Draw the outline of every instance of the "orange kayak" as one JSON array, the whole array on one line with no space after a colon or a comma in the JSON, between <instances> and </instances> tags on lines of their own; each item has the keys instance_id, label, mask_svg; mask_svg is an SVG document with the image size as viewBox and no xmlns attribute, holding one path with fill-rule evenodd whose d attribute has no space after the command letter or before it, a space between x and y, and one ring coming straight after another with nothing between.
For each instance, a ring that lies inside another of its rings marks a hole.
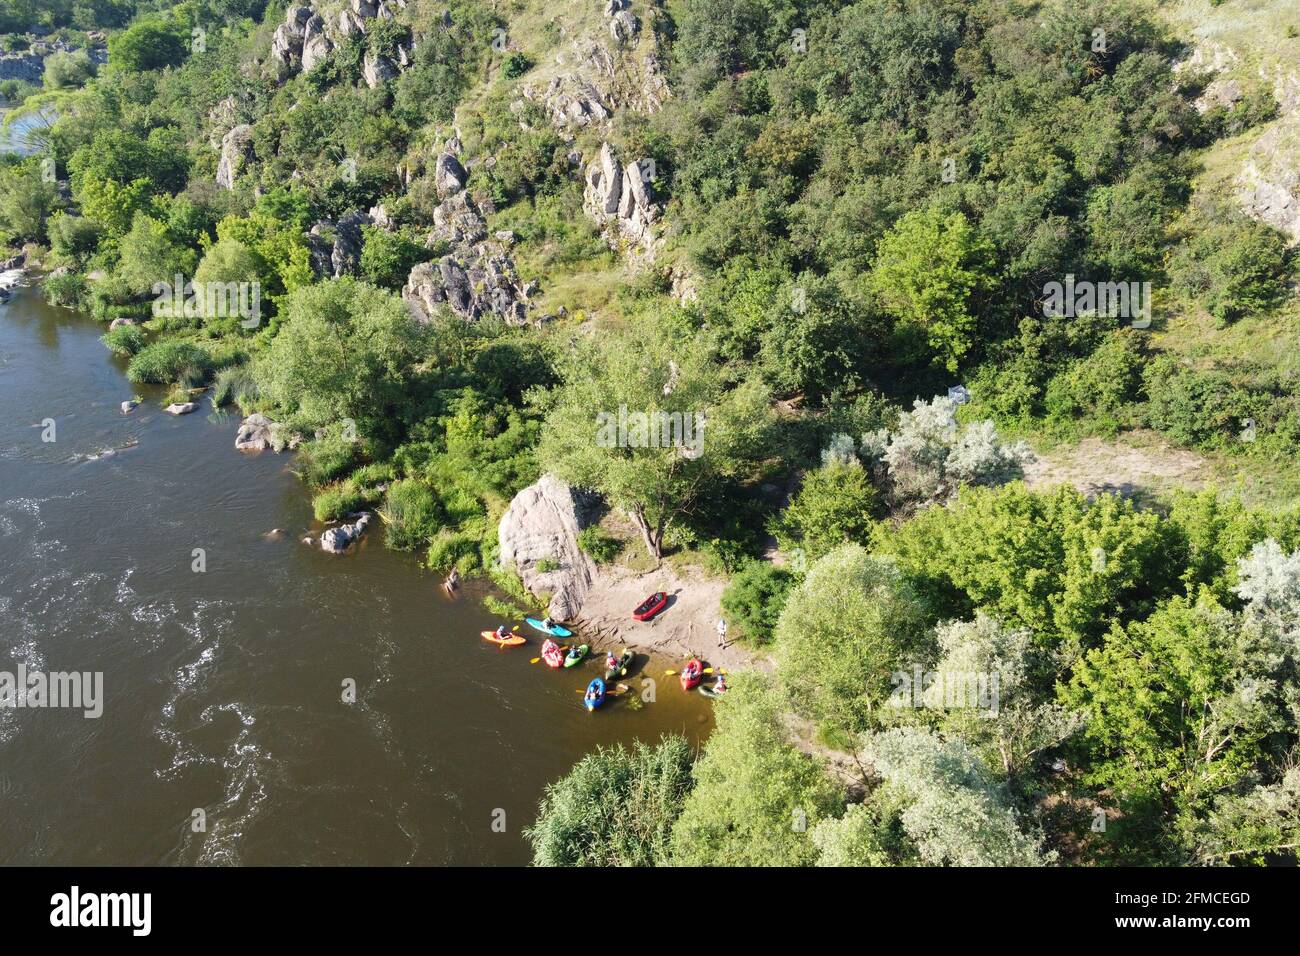
<instances>
[{"instance_id":1,"label":"orange kayak","mask_svg":"<svg viewBox=\"0 0 1300 956\"><path fill-rule=\"evenodd\" d=\"M518 646L526 643L526 638L515 634L508 634L504 637L499 637L495 631L482 631L481 636L486 640L500 645L503 647L509 647Z\"/></svg>"}]
</instances>

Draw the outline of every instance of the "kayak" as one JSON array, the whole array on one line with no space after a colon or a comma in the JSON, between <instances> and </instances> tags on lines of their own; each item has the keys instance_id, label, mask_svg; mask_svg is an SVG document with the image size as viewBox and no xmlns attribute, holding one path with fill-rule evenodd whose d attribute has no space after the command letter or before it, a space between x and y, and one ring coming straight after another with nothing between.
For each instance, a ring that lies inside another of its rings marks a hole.
<instances>
[{"instance_id":1,"label":"kayak","mask_svg":"<svg viewBox=\"0 0 1300 956\"><path fill-rule=\"evenodd\" d=\"M700 684L702 677L702 663L696 658L692 658L685 666L680 675L680 682L683 689L687 691L692 690Z\"/></svg>"},{"instance_id":2,"label":"kayak","mask_svg":"<svg viewBox=\"0 0 1300 956\"><path fill-rule=\"evenodd\" d=\"M559 646L555 641L548 639L543 643L541 654L544 661L549 667L558 668L562 666L564 656Z\"/></svg>"},{"instance_id":3,"label":"kayak","mask_svg":"<svg viewBox=\"0 0 1300 956\"><path fill-rule=\"evenodd\" d=\"M643 621L650 620L667 606L669 596L664 592L655 592L633 610L633 617L638 620Z\"/></svg>"},{"instance_id":4,"label":"kayak","mask_svg":"<svg viewBox=\"0 0 1300 956\"><path fill-rule=\"evenodd\" d=\"M625 676L628 668L631 664L635 657L634 653L629 649L624 651L616 663L611 666L607 656L606 662L605 681L611 681L620 676Z\"/></svg>"},{"instance_id":5,"label":"kayak","mask_svg":"<svg viewBox=\"0 0 1300 956\"><path fill-rule=\"evenodd\" d=\"M586 657L591 647L587 644L582 644L569 650L564 660L563 667L568 668L573 667L579 663Z\"/></svg>"},{"instance_id":6,"label":"kayak","mask_svg":"<svg viewBox=\"0 0 1300 956\"><path fill-rule=\"evenodd\" d=\"M605 684L603 680L599 678L594 678L588 686L587 692L584 696L583 703L588 711L592 711L603 704L606 694ZM590 696L594 690L595 696Z\"/></svg>"},{"instance_id":7,"label":"kayak","mask_svg":"<svg viewBox=\"0 0 1300 956\"><path fill-rule=\"evenodd\" d=\"M526 638L515 634L508 634L503 637L498 636L495 631L480 631L481 635L484 639L498 644L503 647L512 647L521 645L526 643Z\"/></svg>"},{"instance_id":8,"label":"kayak","mask_svg":"<svg viewBox=\"0 0 1300 956\"><path fill-rule=\"evenodd\" d=\"M531 617L525 617L526 623L543 633L558 637L564 638L572 636L572 631L557 624L552 624L549 628L544 624L542 620Z\"/></svg>"}]
</instances>

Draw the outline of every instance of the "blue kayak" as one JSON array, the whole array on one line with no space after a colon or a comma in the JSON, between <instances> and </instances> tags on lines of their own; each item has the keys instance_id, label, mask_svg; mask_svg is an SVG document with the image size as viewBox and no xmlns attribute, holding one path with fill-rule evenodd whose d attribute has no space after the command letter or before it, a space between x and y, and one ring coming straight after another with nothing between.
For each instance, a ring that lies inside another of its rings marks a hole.
<instances>
[{"instance_id":1,"label":"blue kayak","mask_svg":"<svg viewBox=\"0 0 1300 956\"><path fill-rule=\"evenodd\" d=\"M568 629L556 624L547 627L542 620L531 617L526 617L525 622L534 628L549 635L564 638L572 636L572 632Z\"/></svg>"},{"instance_id":2,"label":"blue kayak","mask_svg":"<svg viewBox=\"0 0 1300 956\"><path fill-rule=\"evenodd\" d=\"M600 678L594 678L588 686L587 692L583 700L584 705L588 711L592 711L602 705L606 694L604 681ZM595 696L590 696L594 690Z\"/></svg>"}]
</instances>

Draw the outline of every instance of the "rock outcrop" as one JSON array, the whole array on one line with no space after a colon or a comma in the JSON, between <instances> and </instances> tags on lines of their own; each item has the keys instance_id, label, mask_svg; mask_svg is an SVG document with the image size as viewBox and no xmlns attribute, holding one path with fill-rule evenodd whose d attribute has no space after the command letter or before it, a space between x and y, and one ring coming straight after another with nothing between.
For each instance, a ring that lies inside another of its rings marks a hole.
<instances>
[{"instance_id":1,"label":"rock outcrop","mask_svg":"<svg viewBox=\"0 0 1300 956\"><path fill-rule=\"evenodd\" d=\"M272 36L271 58L276 67L277 75L281 80L290 76L302 69L302 56L307 24L315 16L309 6L290 6L286 11L285 20L277 27Z\"/></svg>"},{"instance_id":2,"label":"rock outcrop","mask_svg":"<svg viewBox=\"0 0 1300 956\"><path fill-rule=\"evenodd\" d=\"M372 224L371 216L357 209L348 212L336 222L326 220L314 224L307 236L313 270L320 276L340 277L357 273L364 242L363 226Z\"/></svg>"},{"instance_id":3,"label":"rock outcrop","mask_svg":"<svg viewBox=\"0 0 1300 956\"><path fill-rule=\"evenodd\" d=\"M398 70L391 60L384 56L378 56L367 53L363 60L363 77L368 87L373 89L394 78L398 75Z\"/></svg>"},{"instance_id":4,"label":"rock outcrop","mask_svg":"<svg viewBox=\"0 0 1300 956\"><path fill-rule=\"evenodd\" d=\"M228 190L233 189L237 176L252 152L252 127L247 124L240 124L229 130L223 137L221 143L221 154L216 175L216 185Z\"/></svg>"},{"instance_id":5,"label":"rock outcrop","mask_svg":"<svg viewBox=\"0 0 1300 956\"><path fill-rule=\"evenodd\" d=\"M235 449L243 451L263 451L269 449L278 450L282 445L277 436L278 425L260 413L256 413L247 417L242 421L235 440Z\"/></svg>"},{"instance_id":6,"label":"rock outcrop","mask_svg":"<svg viewBox=\"0 0 1300 956\"><path fill-rule=\"evenodd\" d=\"M435 167L435 188L440 199L458 193L464 189L468 174L455 155L450 152L444 152L438 156Z\"/></svg>"},{"instance_id":7,"label":"rock outcrop","mask_svg":"<svg viewBox=\"0 0 1300 956\"><path fill-rule=\"evenodd\" d=\"M1254 143L1237 179L1239 201L1247 214L1285 233L1292 244L1300 243L1300 110L1271 123Z\"/></svg>"},{"instance_id":8,"label":"rock outcrop","mask_svg":"<svg viewBox=\"0 0 1300 956\"><path fill-rule=\"evenodd\" d=\"M414 267L403 290L403 297L418 320L427 323L439 308L445 307L461 318L471 322L490 314L495 314L513 325L521 325L528 321L525 290L518 280L513 261L506 255L482 254L469 265L450 253L435 262L421 263Z\"/></svg>"},{"instance_id":9,"label":"rock outcrop","mask_svg":"<svg viewBox=\"0 0 1300 956\"><path fill-rule=\"evenodd\" d=\"M549 473L517 494L502 517L498 530L501 564L517 571L525 587L535 595L550 594L549 615L556 620L572 620L581 611L584 600L596 577L595 563L578 547L577 536L597 515L595 503ZM543 571L537 566L544 560L555 570Z\"/></svg>"},{"instance_id":10,"label":"rock outcrop","mask_svg":"<svg viewBox=\"0 0 1300 956\"><path fill-rule=\"evenodd\" d=\"M166 412L175 416L179 416L189 414L197 410L198 406L193 402L185 402L183 403L175 403L168 405L165 409Z\"/></svg>"},{"instance_id":11,"label":"rock outcrop","mask_svg":"<svg viewBox=\"0 0 1300 956\"><path fill-rule=\"evenodd\" d=\"M342 553L363 536L372 521L372 515L368 512L360 514L353 523L345 524L329 529L322 533L320 543L323 550L329 553Z\"/></svg>"},{"instance_id":12,"label":"rock outcrop","mask_svg":"<svg viewBox=\"0 0 1300 956\"><path fill-rule=\"evenodd\" d=\"M606 238L614 248L630 244L652 254L656 238L654 227L661 212L653 198L653 162L646 160L621 165L611 145L604 142L597 157L585 165L584 182L584 208L591 217L605 226Z\"/></svg>"}]
</instances>

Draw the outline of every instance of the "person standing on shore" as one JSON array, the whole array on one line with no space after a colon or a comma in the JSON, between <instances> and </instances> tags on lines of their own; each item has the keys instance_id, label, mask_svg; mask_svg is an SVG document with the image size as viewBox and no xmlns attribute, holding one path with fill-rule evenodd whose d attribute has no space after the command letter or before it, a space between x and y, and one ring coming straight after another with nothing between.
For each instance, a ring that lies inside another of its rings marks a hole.
<instances>
[{"instance_id":1,"label":"person standing on shore","mask_svg":"<svg viewBox=\"0 0 1300 956\"><path fill-rule=\"evenodd\" d=\"M726 648L726 641L727 625L724 618L719 618L716 626L716 630L718 635L718 648Z\"/></svg>"}]
</instances>

